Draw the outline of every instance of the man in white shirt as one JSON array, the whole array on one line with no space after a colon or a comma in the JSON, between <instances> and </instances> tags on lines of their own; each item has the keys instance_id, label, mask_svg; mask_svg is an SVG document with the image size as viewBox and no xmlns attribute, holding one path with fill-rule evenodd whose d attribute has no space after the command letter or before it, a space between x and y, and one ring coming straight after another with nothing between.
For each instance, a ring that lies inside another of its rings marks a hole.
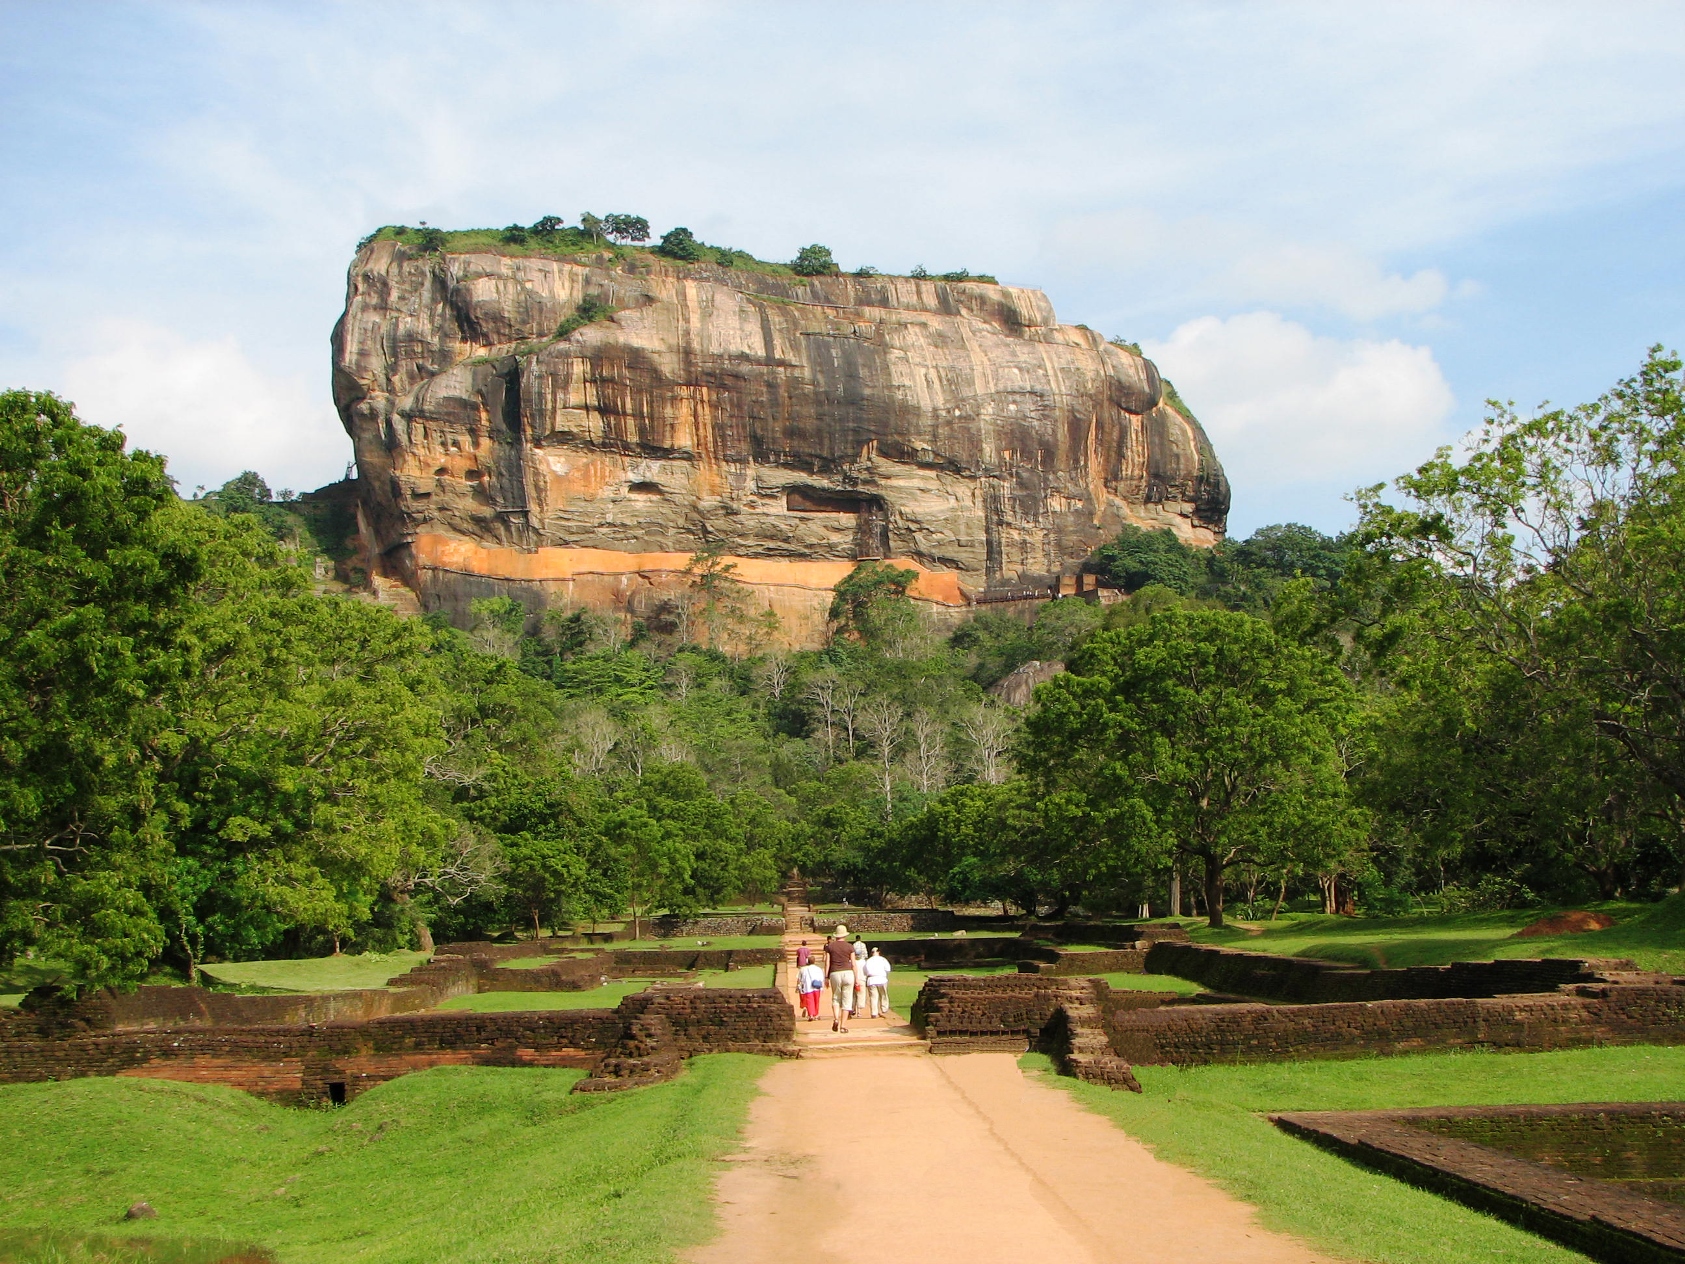
<instances>
[{"instance_id":1,"label":"man in white shirt","mask_svg":"<svg viewBox=\"0 0 1685 1264\"><path fill-rule=\"evenodd\" d=\"M853 944L855 990L853 1009L854 1014L862 1012L866 1009L867 991L863 968L868 955L868 949L863 937L857 935Z\"/></svg>"},{"instance_id":2,"label":"man in white shirt","mask_svg":"<svg viewBox=\"0 0 1685 1264\"><path fill-rule=\"evenodd\" d=\"M870 998L870 1012L872 1017L890 1017L890 1010L887 988L893 965L882 956L877 948L872 948L869 956L860 970L866 982Z\"/></svg>"}]
</instances>

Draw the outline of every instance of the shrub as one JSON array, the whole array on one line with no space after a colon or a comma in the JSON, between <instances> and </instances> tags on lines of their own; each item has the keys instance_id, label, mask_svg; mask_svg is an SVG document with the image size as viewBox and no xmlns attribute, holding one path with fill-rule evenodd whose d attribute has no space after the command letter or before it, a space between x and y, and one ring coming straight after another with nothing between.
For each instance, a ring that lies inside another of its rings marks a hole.
<instances>
[{"instance_id":1,"label":"shrub","mask_svg":"<svg viewBox=\"0 0 1685 1264\"><path fill-rule=\"evenodd\" d=\"M922 264L918 264L911 269L909 276L918 279L924 279L929 277L929 274Z\"/></svg>"},{"instance_id":2,"label":"shrub","mask_svg":"<svg viewBox=\"0 0 1685 1264\"><path fill-rule=\"evenodd\" d=\"M603 221L603 231L610 237L619 241L632 242L640 242L647 241L650 234L648 220L640 216L625 214L608 214Z\"/></svg>"},{"instance_id":3,"label":"shrub","mask_svg":"<svg viewBox=\"0 0 1685 1264\"><path fill-rule=\"evenodd\" d=\"M869 265L862 265L854 271L853 276L861 278L867 278L881 275L878 269Z\"/></svg>"},{"instance_id":4,"label":"shrub","mask_svg":"<svg viewBox=\"0 0 1685 1264\"><path fill-rule=\"evenodd\" d=\"M972 276L967 269L960 269L940 274L940 279L947 282L956 282L968 280Z\"/></svg>"},{"instance_id":5,"label":"shrub","mask_svg":"<svg viewBox=\"0 0 1685 1264\"><path fill-rule=\"evenodd\" d=\"M1490 873L1483 876L1472 886L1447 883L1442 892L1442 906L1445 912L1493 911L1529 907L1540 903L1537 895L1529 888L1510 877Z\"/></svg>"},{"instance_id":6,"label":"shrub","mask_svg":"<svg viewBox=\"0 0 1685 1264\"><path fill-rule=\"evenodd\" d=\"M807 276L832 275L838 273L839 269L829 248L816 243L802 248L790 266L797 275Z\"/></svg>"},{"instance_id":7,"label":"shrub","mask_svg":"<svg viewBox=\"0 0 1685 1264\"><path fill-rule=\"evenodd\" d=\"M663 235L656 249L658 253L670 258L690 262L700 260L703 256L703 248L690 229L680 226L672 229Z\"/></svg>"},{"instance_id":8,"label":"shrub","mask_svg":"<svg viewBox=\"0 0 1685 1264\"><path fill-rule=\"evenodd\" d=\"M443 251L446 243L446 235L442 230L431 227L420 229L416 242L416 246L421 253L438 253Z\"/></svg>"},{"instance_id":9,"label":"shrub","mask_svg":"<svg viewBox=\"0 0 1685 1264\"><path fill-rule=\"evenodd\" d=\"M717 253L717 262L721 267L731 268L736 266L736 258L739 252L730 248L720 248Z\"/></svg>"},{"instance_id":10,"label":"shrub","mask_svg":"<svg viewBox=\"0 0 1685 1264\"><path fill-rule=\"evenodd\" d=\"M560 216L548 215L541 218L532 225L530 231L536 235L545 236L551 236L560 230L564 225L564 221Z\"/></svg>"},{"instance_id":11,"label":"shrub","mask_svg":"<svg viewBox=\"0 0 1685 1264\"><path fill-rule=\"evenodd\" d=\"M558 325L555 336L558 339L567 337L581 327L612 316L616 309L594 297L587 296L572 313Z\"/></svg>"},{"instance_id":12,"label":"shrub","mask_svg":"<svg viewBox=\"0 0 1685 1264\"><path fill-rule=\"evenodd\" d=\"M510 244L525 244L528 239L528 231L525 226L518 224L511 224L504 229L501 235L501 241Z\"/></svg>"}]
</instances>

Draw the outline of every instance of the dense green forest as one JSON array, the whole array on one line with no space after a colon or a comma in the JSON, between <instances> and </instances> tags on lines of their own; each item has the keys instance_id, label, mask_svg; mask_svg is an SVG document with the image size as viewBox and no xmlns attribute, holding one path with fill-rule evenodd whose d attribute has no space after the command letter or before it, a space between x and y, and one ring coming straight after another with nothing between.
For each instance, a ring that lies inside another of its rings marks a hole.
<instances>
[{"instance_id":1,"label":"dense green forest","mask_svg":"<svg viewBox=\"0 0 1685 1264\"><path fill-rule=\"evenodd\" d=\"M1254 914L1312 897L1329 911L1390 912L1664 895L1685 868L1685 499L1680 361L1655 350L1635 376L1592 404L1523 418L1500 406L1462 451L1358 496L1359 524L1338 540L1289 524L1202 551L1163 533L1130 529L1088 562L1124 599L1047 601L1032 622L986 613L939 637L905 593L912 573L866 562L837 590L830 647L814 653L752 651L764 621L720 559L700 554L691 567L696 616L673 638L581 609L531 614L509 598L476 602L468 631L323 589L315 559L343 555L347 523L331 503L274 496L254 473L190 501L179 497L162 461L79 419L51 394L0 394L0 966L25 955L60 970L66 990L135 982L162 968L193 977L199 962L404 945L765 898L793 866L849 899L991 902L1013 913ZM1022 712L986 689L1029 660L1067 663Z\"/></svg>"}]
</instances>

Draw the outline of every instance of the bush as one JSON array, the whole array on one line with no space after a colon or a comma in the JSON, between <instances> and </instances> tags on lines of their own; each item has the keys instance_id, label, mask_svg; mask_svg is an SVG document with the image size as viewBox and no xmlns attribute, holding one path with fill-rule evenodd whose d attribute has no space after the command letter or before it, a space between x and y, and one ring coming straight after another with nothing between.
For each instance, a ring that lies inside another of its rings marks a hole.
<instances>
[{"instance_id":1,"label":"bush","mask_svg":"<svg viewBox=\"0 0 1685 1264\"><path fill-rule=\"evenodd\" d=\"M700 260L703 256L703 247L689 228L680 226L672 229L664 234L656 248L656 252L667 257L682 261L691 262Z\"/></svg>"},{"instance_id":2,"label":"bush","mask_svg":"<svg viewBox=\"0 0 1685 1264\"><path fill-rule=\"evenodd\" d=\"M839 269L829 248L816 243L801 248L791 265L792 271L801 276L832 275L838 273Z\"/></svg>"},{"instance_id":3,"label":"bush","mask_svg":"<svg viewBox=\"0 0 1685 1264\"><path fill-rule=\"evenodd\" d=\"M603 230L606 235L619 241L630 242L642 242L648 240L650 233L648 220L640 216L625 214L608 214L603 221Z\"/></svg>"},{"instance_id":4,"label":"bush","mask_svg":"<svg viewBox=\"0 0 1685 1264\"><path fill-rule=\"evenodd\" d=\"M1130 525L1124 527L1115 540L1096 551L1091 563L1092 569L1126 592L1132 593L1151 584L1161 585L1182 596L1192 595L1203 576L1207 560L1205 552L1182 543L1169 529L1146 530Z\"/></svg>"},{"instance_id":5,"label":"bush","mask_svg":"<svg viewBox=\"0 0 1685 1264\"><path fill-rule=\"evenodd\" d=\"M1530 889L1515 879L1503 875L1487 874L1472 886L1449 884L1442 890L1442 906L1445 912L1467 912L1490 911L1530 907L1539 904L1538 896Z\"/></svg>"},{"instance_id":6,"label":"bush","mask_svg":"<svg viewBox=\"0 0 1685 1264\"><path fill-rule=\"evenodd\" d=\"M564 225L564 221L560 216L548 215L541 218L533 224L530 230L534 234L542 236L551 236L560 230Z\"/></svg>"},{"instance_id":7,"label":"bush","mask_svg":"<svg viewBox=\"0 0 1685 1264\"><path fill-rule=\"evenodd\" d=\"M588 324L611 317L616 309L611 305L602 302L595 297L587 296L572 313L558 325L555 335L558 339L567 337L572 333Z\"/></svg>"},{"instance_id":8,"label":"bush","mask_svg":"<svg viewBox=\"0 0 1685 1264\"><path fill-rule=\"evenodd\" d=\"M431 227L420 229L416 242L417 249L422 253L441 253L446 245L446 235L442 230Z\"/></svg>"},{"instance_id":9,"label":"bush","mask_svg":"<svg viewBox=\"0 0 1685 1264\"><path fill-rule=\"evenodd\" d=\"M525 244L528 239L528 231L525 226L518 224L511 224L504 229L501 236L502 241L509 244Z\"/></svg>"},{"instance_id":10,"label":"bush","mask_svg":"<svg viewBox=\"0 0 1685 1264\"><path fill-rule=\"evenodd\" d=\"M967 269L960 269L940 274L940 279L947 282L955 282L964 281L970 279L971 275Z\"/></svg>"},{"instance_id":11,"label":"bush","mask_svg":"<svg viewBox=\"0 0 1685 1264\"><path fill-rule=\"evenodd\" d=\"M911 269L909 276L916 279L927 279L930 275L921 263Z\"/></svg>"},{"instance_id":12,"label":"bush","mask_svg":"<svg viewBox=\"0 0 1685 1264\"><path fill-rule=\"evenodd\" d=\"M869 265L862 265L854 271L853 276L860 278L868 278L881 275L878 269Z\"/></svg>"}]
</instances>

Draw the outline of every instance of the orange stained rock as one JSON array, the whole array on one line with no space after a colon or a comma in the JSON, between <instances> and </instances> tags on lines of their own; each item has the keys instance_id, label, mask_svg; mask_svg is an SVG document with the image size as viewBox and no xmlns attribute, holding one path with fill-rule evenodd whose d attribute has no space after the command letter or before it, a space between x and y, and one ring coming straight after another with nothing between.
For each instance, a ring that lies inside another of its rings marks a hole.
<instances>
[{"instance_id":1,"label":"orange stained rock","mask_svg":"<svg viewBox=\"0 0 1685 1264\"><path fill-rule=\"evenodd\" d=\"M415 537L411 547L416 565L475 575L526 581L564 580L587 575L681 574L692 557L688 554L675 552L632 553L592 548L541 547L529 552L513 548L481 545L459 537L424 532ZM727 556L721 560L735 565L734 578L755 587L786 587L829 592L857 566L850 560L800 561ZM970 596L953 571L932 571L911 560L889 559L890 564L919 573L909 592L912 597L940 605L961 606L970 604Z\"/></svg>"}]
</instances>

